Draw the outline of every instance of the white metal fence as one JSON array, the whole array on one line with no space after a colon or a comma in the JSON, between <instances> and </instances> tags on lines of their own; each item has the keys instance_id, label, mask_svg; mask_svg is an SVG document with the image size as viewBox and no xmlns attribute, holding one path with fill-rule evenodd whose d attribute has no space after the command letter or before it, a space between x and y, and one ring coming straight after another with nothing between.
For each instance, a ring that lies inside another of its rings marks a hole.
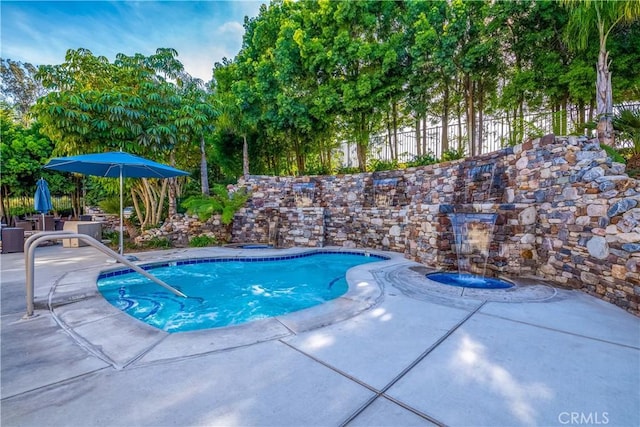
<instances>
[{"instance_id":1,"label":"white metal fence","mask_svg":"<svg viewBox=\"0 0 640 427\"><path fill-rule=\"evenodd\" d=\"M554 128L566 128L567 132L573 134L577 133L586 135L591 131L580 122L580 115L577 109L567 110L566 119L566 124L559 124L560 115L548 112L540 113L530 113L524 116L524 120L505 117L485 117L483 123L482 140L479 145L480 153L485 153L495 151L512 143L520 143L531 137L537 137L554 132ZM390 141L388 133L381 133L371 137L369 146L370 150L369 158L387 161L395 159L392 153L397 152L396 158L400 162L406 162L415 159L418 155L418 137L415 129L405 128L397 132L397 140L392 134ZM436 158L442 157L442 125L420 129L420 142L422 155L428 154ZM460 145L468 153L468 141L466 122L449 124L447 134L450 149L457 149ZM341 145L340 152L343 167L353 167L357 166L356 144L345 142ZM614 112L624 109L640 110L640 103L629 103L615 106ZM619 145L625 146L625 141L619 141ZM584 117L588 117L588 111L584 111Z\"/></svg>"}]
</instances>

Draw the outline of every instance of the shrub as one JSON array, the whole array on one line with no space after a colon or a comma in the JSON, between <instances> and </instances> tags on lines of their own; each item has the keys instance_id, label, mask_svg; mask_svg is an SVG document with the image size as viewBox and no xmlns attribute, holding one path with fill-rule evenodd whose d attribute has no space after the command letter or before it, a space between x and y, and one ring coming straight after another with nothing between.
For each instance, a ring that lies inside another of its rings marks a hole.
<instances>
[{"instance_id":1,"label":"shrub","mask_svg":"<svg viewBox=\"0 0 640 427\"><path fill-rule=\"evenodd\" d=\"M378 171L397 170L400 168L397 160L390 160L370 159L369 164L368 171Z\"/></svg>"},{"instance_id":2,"label":"shrub","mask_svg":"<svg viewBox=\"0 0 640 427\"><path fill-rule=\"evenodd\" d=\"M361 173L360 169L357 167L343 167L338 170L338 174L346 174L344 175L353 174L357 174Z\"/></svg>"},{"instance_id":3,"label":"shrub","mask_svg":"<svg viewBox=\"0 0 640 427\"><path fill-rule=\"evenodd\" d=\"M141 246L145 248L158 249L167 249L172 247L171 243L167 238L163 238L155 237L150 240L142 243Z\"/></svg>"},{"instance_id":4,"label":"shrub","mask_svg":"<svg viewBox=\"0 0 640 427\"><path fill-rule=\"evenodd\" d=\"M410 167L425 166L435 164L439 162L437 160L431 153L420 156L415 156L411 161L407 162L407 166Z\"/></svg>"},{"instance_id":5,"label":"shrub","mask_svg":"<svg viewBox=\"0 0 640 427\"><path fill-rule=\"evenodd\" d=\"M213 195L209 197L205 196L192 196L182 202L182 206L187 209L188 214L197 215L200 220L205 221L209 219L213 214L221 214L221 220L223 224L227 225L231 223L236 212L245 204L249 197L249 195L244 188L230 194L224 186L216 184L213 188Z\"/></svg>"},{"instance_id":6,"label":"shrub","mask_svg":"<svg viewBox=\"0 0 640 427\"><path fill-rule=\"evenodd\" d=\"M197 236L192 238L189 242L189 246L192 247L203 247L214 246L218 245L218 242L216 238L205 235L200 235L202 236Z\"/></svg>"},{"instance_id":7,"label":"shrub","mask_svg":"<svg viewBox=\"0 0 640 427\"><path fill-rule=\"evenodd\" d=\"M98 202L98 205L103 212L110 214L120 214L120 201L119 196L112 197L106 198Z\"/></svg>"},{"instance_id":8,"label":"shrub","mask_svg":"<svg viewBox=\"0 0 640 427\"><path fill-rule=\"evenodd\" d=\"M454 160L464 159L465 157L465 151L464 147L460 147L457 149L450 149L442 153L441 162L453 161Z\"/></svg>"}]
</instances>

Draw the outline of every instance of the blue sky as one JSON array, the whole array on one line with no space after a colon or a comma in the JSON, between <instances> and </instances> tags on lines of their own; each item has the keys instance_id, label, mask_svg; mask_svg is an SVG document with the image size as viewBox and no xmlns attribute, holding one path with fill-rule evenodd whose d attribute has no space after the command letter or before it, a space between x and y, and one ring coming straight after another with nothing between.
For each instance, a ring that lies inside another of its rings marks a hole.
<instances>
[{"instance_id":1,"label":"blue sky","mask_svg":"<svg viewBox=\"0 0 640 427\"><path fill-rule=\"evenodd\" d=\"M104 55L112 61L117 53L151 55L158 47L175 48L178 52L178 58L184 65L187 72L206 81L210 80L213 63L221 61L222 57L234 58L242 44L244 16L257 17L260 4L268 1L77 1L14 1L0 0L0 50L2 58L31 63L37 65L62 63L67 49L87 48L95 55Z\"/></svg>"}]
</instances>

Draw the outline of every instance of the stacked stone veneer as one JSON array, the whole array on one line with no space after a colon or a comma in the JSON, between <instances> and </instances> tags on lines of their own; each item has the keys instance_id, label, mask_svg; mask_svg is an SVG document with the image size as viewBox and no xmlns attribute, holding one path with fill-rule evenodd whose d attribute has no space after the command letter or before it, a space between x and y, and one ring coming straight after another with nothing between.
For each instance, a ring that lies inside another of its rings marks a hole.
<instances>
[{"instance_id":1,"label":"stacked stone veneer","mask_svg":"<svg viewBox=\"0 0 640 427\"><path fill-rule=\"evenodd\" d=\"M220 243L225 243L229 241L231 225L223 225L220 215L214 215L206 221L202 221L196 216L178 214L167 219L161 227L152 229L146 230L134 239L137 244L141 244L154 239L166 239L170 241L172 246L181 247L189 246L189 241L195 237L204 236L216 239Z\"/></svg>"},{"instance_id":2,"label":"stacked stone veneer","mask_svg":"<svg viewBox=\"0 0 640 427\"><path fill-rule=\"evenodd\" d=\"M638 314L640 297L640 182L625 175L623 165L612 162L597 142L581 137L557 137L549 135L526 143L474 158L403 170L338 176L284 177L251 176L239 183L252 193L249 202L236 215L231 233L231 241L272 243L279 247L303 246L318 247L331 245L382 249L404 253L406 257L435 268L455 269L457 264L452 227L447 214L453 212L497 212L498 217L490 247L487 275L536 276L598 296ZM484 260L476 259L476 270Z\"/></svg>"}]
</instances>

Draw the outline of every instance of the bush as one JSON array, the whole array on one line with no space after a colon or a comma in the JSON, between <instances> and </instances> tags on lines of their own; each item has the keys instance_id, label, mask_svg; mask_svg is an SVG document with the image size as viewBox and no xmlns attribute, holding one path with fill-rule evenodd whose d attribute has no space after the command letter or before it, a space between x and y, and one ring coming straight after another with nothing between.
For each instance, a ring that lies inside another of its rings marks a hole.
<instances>
[{"instance_id":1,"label":"bush","mask_svg":"<svg viewBox=\"0 0 640 427\"><path fill-rule=\"evenodd\" d=\"M200 220L205 221L209 219L213 214L222 214L221 222L226 225L231 223L236 212L245 204L249 197L249 195L244 188L230 194L224 186L216 184L213 188L213 195L209 197L205 196L192 196L182 202L182 206L187 209L187 212L192 215L197 215Z\"/></svg>"},{"instance_id":2,"label":"bush","mask_svg":"<svg viewBox=\"0 0 640 427\"><path fill-rule=\"evenodd\" d=\"M408 167L426 166L438 163L437 159L431 154L431 153L420 156L416 156L410 161L407 164Z\"/></svg>"},{"instance_id":3,"label":"bush","mask_svg":"<svg viewBox=\"0 0 640 427\"><path fill-rule=\"evenodd\" d=\"M119 196L110 197L102 200L97 204L103 212L110 214L120 214L120 201Z\"/></svg>"},{"instance_id":4,"label":"bush","mask_svg":"<svg viewBox=\"0 0 640 427\"><path fill-rule=\"evenodd\" d=\"M172 247L171 243L167 238L163 238L155 237L150 240L142 243L141 246L145 248L156 249L168 249Z\"/></svg>"},{"instance_id":5,"label":"bush","mask_svg":"<svg viewBox=\"0 0 640 427\"><path fill-rule=\"evenodd\" d=\"M442 153L441 162L444 162L462 159L466 158L465 153L465 148L461 147L457 149L450 149Z\"/></svg>"},{"instance_id":6,"label":"bush","mask_svg":"<svg viewBox=\"0 0 640 427\"><path fill-rule=\"evenodd\" d=\"M197 236L192 238L189 242L189 246L192 247L203 247L214 246L218 245L218 243L217 238L204 235L200 235L202 236Z\"/></svg>"},{"instance_id":7,"label":"bush","mask_svg":"<svg viewBox=\"0 0 640 427\"><path fill-rule=\"evenodd\" d=\"M600 144L601 147L614 162L622 163L626 163L627 161L623 155L615 148L605 144Z\"/></svg>"},{"instance_id":8,"label":"bush","mask_svg":"<svg viewBox=\"0 0 640 427\"><path fill-rule=\"evenodd\" d=\"M397 160L390 160L370 159L369 164L368 171L379 171L396 170L400 169L400 167Z\"/></svg>"},{"instance_id":9,"label":"bush","mask_svg":"<svg viewBox=\"0 0 640 427\"><path fill-rule=\"evenodd\" d=\"M357 174L361 173L360 169L357 167L343 167L338 170L338 174L342 174L346 175L351 174Z\"/></svg>"}]
</instances>

